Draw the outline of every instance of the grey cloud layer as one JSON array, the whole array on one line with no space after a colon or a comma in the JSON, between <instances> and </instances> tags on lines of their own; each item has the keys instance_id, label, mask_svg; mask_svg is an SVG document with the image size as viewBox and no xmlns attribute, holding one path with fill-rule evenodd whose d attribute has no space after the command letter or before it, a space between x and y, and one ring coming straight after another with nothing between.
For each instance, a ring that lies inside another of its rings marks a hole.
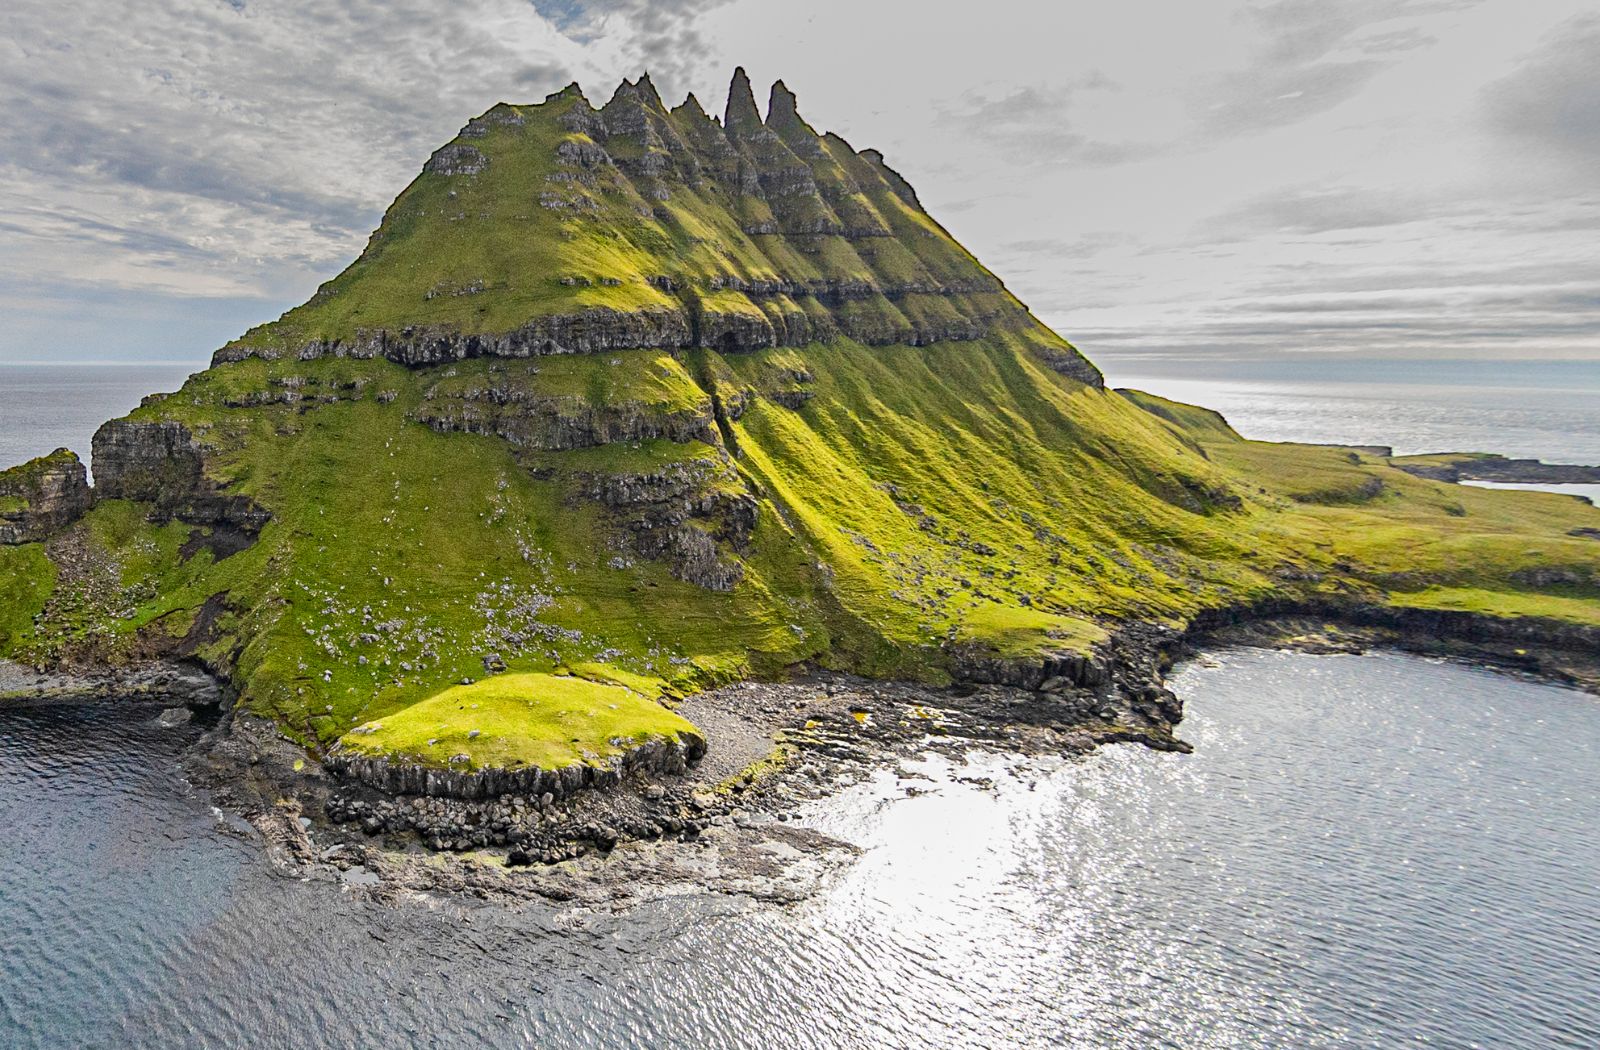
<instances>
[{"instance_id":1,"label":"grey cloud layer","mask_svg":"<svg viewBox=\"0 0 1600 1050\"><path fill-rule=\"evenodd\" d=\"M0 339L0 359L55 352L39 343L50 326L57 298L37 294L40 280L71 289L72 311L81 313L98 288L112 332L135 292L178 303L185 296L237 303L236 327L301 297L356 252L388 201L416 173L427 154L471 116L502 99L536 99L599 64L633 66L660 57L660 68L683 72L703 56L693 17L718 0L618 0L568 7L594 37L581 47L523 0L361 0L333 5L316 0L143 0L133 8L106 0L61 4L48 0L13 0L0 17L0 195L0 307L14 322Z\"/></svg>"},{"instance_id":2,"label":"grey cloud layer","mask_svg":"<svg viewBox=\"0 0 1600 1050\"><path fill-rule=\"evenodd\" d=\"M1159 144L1100 140L1073 128L1073 107L1097 104L1100 96L1117 91L1117 86L1101 73L1092 72L1065 84L1048 86L1024 85L994 97L969 91L956 106L940 108L941 119L948 127L969 140L991 144L1001 149L1011 161L1036 165L1068 163L1110 165L1148 157L1160 152Z\"/></svg>"},{"instance_id":3,"label":"grey cloud layer","mask_svg":"<svg viewBox=\"0 0 1600 1050\"><path fill-rule=\"evenodd\" d=\"M1561 163L1569 176L1586 181L1591 190L1600 190L1600 35L1600 14L1573 18L1555 29L1538 49L1513 74L1489 86L1485 92L1485 106L1489 123L1503 137Z\"/></svg>"}]
</instances>

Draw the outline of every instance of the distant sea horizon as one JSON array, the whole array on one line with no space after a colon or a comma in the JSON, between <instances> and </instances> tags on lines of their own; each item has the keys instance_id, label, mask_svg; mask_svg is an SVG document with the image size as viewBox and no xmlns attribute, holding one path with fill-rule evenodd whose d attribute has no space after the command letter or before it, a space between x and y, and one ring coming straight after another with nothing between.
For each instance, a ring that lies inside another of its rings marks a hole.
<instances>
[{"instance_id":1,"label":"distant sea horizon","mask_svg":"<svg viewBox=\"0 0 1600 1050\"><path fill-rule=\"evenodd\" d=\"M114 363L16 364L0 362L0 470L65 447L77 453L87 463L90 459L90 443L95 430L107 420L123 416L138 406L144 395L177 390L189 375L206 367L204 360L192 364L178 363L130 364Z\"/></svg>"},{"instance_id":2,"label":"distant sea horizon","mask_svg":"<svg viewBox=\"0 0 1600 1050\"><path fill-rule=\"evenodd\" d=\"M1220 411L1243 436L1256 440L1391 446L1397 455L1437 452L1487 452L1551 462L1600 464L1600 361L1280 358L1269 360L1227 361L1202 358L1158 358L1097 354L1089 351L1111 386L1136 389Z\"/></svg>"},{"instance_id":3,"label":"distant sea horizon","mask_svg":"<svg viewBox=\"0 0 1600 1050\"><path fill-rule=\"evenodd\" d=\"M1600 464L1600 361L1342 359L1287 356L1269 360L1227 361L1197 355L1191 358L1120 355L1086 349L1112 386L1133 388L1220 411L1242 435L1256 440L1388 445L1401 455L1425 452L1491 452L1552 462ZM89 461L92 435L102 422L131 412L147 394L176 390L188 375L205 367L205 361L190 363L0 363L0 470L65 446Z\"/></svg>"}]
</instances>

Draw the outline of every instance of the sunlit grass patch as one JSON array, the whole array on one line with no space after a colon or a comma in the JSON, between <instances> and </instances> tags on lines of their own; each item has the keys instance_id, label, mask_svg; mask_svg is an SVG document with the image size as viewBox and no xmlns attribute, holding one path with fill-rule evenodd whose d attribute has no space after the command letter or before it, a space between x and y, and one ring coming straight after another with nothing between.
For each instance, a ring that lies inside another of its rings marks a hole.
<instances>
[{"instance_id":1,"label":"sunlit grass patch","mask_svg":"<svg viewBox=\"0 0 1600 1050\"><path fill-rule=\"evenodd\" d=\"M559 769L577 762L595 764L652 739L674 740L681 734L698 734L693 725L658 702L624 686L591 681L576 677L524 672L448 688L424 700L351 730L340 739L341 748L366 755L394 757L443 768L458 756L467 755L467 762L455 761L456 768L522 768Z\"/></svg>"}]
</instances>

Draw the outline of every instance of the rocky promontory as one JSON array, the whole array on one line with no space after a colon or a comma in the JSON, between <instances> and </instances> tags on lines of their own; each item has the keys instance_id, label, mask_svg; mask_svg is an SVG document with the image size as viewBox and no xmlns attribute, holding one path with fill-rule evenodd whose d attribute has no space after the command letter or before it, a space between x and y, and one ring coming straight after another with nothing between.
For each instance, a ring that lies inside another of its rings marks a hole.
<instances>
[{"instance_id":1,"label":"rocky promontory","mask_svg":"<svg viewBox=\"0 0 1600 1050\"><path fill-rule=\"evenodd\" d=\"M93 505L93 493L88 483L87 472L75 453L63 448L48 455L0 472L0 544L18 545L42 541L81 518Z\"/></svg>"},{"instance_id":2,"label":"rocky promontory","mask_svg":"<svg viewBox=\"0 0 1600 1050\"><path fill-rule=\"evenodd\" d=\"M1438 454L1395 458L1395 465L1413 475L1447 482L1478 481L1514 484L1600 484L1600 466L1545 463L1536 459L1512 458L1491 454L1460 454L1444 453Z\"/></svg>"}]
</instances>

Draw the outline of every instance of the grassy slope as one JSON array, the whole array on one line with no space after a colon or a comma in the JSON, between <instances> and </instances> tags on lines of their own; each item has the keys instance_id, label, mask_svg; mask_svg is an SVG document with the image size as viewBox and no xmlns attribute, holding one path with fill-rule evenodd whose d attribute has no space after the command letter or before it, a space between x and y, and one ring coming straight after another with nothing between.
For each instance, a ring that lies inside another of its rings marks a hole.
<instances>
[{"instance_id":1,"label":"grassy slope","mask_svg":"<svg viewBox=\"0 0 1600 1050\"><path fill-rule=\"evenodd\" d=\"M0 656L15 653L29 636L34 619L43 609L55 585L56 568L46 555L42 544L29 544L18 547L0 546Z\"/></svg>"},{"instance_id":2,"label":"grassy slope","mask_svg":"<svg viewBox=\"0 0 1600 1050\"><path fill-rule=\"evenodd\" d=\"M1134 618L1179 622L1206 605L1250 600L1311 572L1323 579L1297 586L1391 591L1396 601L1436 605L1447 587L1483 610L1600 622L1592 585L1557 587L1543 606L1518 572L1556 567L1591 580L1600 566L1600 545L1566 533L1600 518L1596 510L1559 497L1458 487L1414 478L1355 452L1242 441L1201 414L1198 427L1178 426L1123 397L1064 380L1039 365L1019 336L978 343L868 349L846 343L711 359L721 381L757 391L786 385L798 353L815 376L815 397L797 411L757 397L734 429L744 454L737 465L764 499L743 585L726 595L681 583L651 560L620 559L601 509L575 496L569 471L638 471L715 453L709 445L655 442L538 455L538 481L498 438L432 432L406 418L440 376L373 361L243 362L200 373L179 394L134 415L182 420L216 449L209 470L275 514L258 545L214 565L208 552L180 561L183 525L149 526L134 506L108 501L90 515L88 533L119 560L133 615L92 626L128 636L155 623L181 634L208 596L227 591L232 609L209 656L235 660L247 702L324 742L481 672L489 652L524 672L600 663L680 690L817 656L871 670L938 677L951 642L1017 656L1094 644L1112 621ZM333 404L223 407L290 375L306 378L305 394L345 389ZM46 652L85 625L69 620L32 629L16 612L6 626L20 655ZM37 612L48 564L33 547L5 552L28 565L12 609ZM608 358L564 359L550 392L583 388L582 367L618 383ZM676 378L665 405L700 400ZM473 362L445 381L468 383ZM640 371L660 355L638 353Z\"/></svg>"},{"instance_id":3,"label":"grassy slope","mask_svg":"<svg viewBox=\"0 0 1600 1050\"><path fill-rule=\"evenodd\" d=\"M1252 441L1188 430L1216 464L1257 488L1250 524L1279 550L1300 552L1306 563L1348 574L1377 589L1382 600L1398 605L1432 608L1459 608L1493 615L1538 617L1600 625L1600 543L1570 534L1573 529L1600 527L1600 510L1561 495L1480 489L1417 478L1389 465L1387 461L1354 450ZM1535 585L1529 581L1542 574L1566 576L1573 582Z\"/></svg>"},{"instance_id":4,"label":"grassy slope","mask_svg":"<svg viewBox=\"0 0 1600 1050\"><path fill-rule=\"evenodd\" d=\"M348 751L372 756L404 755L431 766L443 768L515 768L524 765L556 770L578 762L598 763L644 740L696 733L692 724L650 699L619 685L541 674L508 674L468 685L459 685L352 731L343 741ZM467 762L450 762L463 754Z\"/></svg>"},{"instance_id":5,"label":"grassy slope","mask_svg":"<svg viewBox=\"0 0 1600 1050\"><path fill-rule=\"evenodd\" d=\"M1244 442L1208 414L1089 388L1044 369L1020 334L975 343L876 348L844 343L703 360L724 394L792 389L798 362L812 372L814 397L797 410L754 396L733 431L743 453L735 465L762 503L741 585L719 594L674 579L661 563L624 556L604 509L578 496L576 477L597 472L637 472L718 454L711 445L654 441L524 457L496 437L437 433L407 418L435 383L469 383L485 361L417 372L375 361L237 362L197 374L180 393L135 412L135 419L180 419L212 448L207 470L274 514L257 545L216 563L206 550L182 560L187 525L149 525L144 507L107 500L80 527L87 541L115 560L123 590L96 617L69 601L34 627L54 570L37 545L1 550L0 653L39 659L93 636L121 639L131 655L141 631L183 635L208 597L225 591L229 607L204 655L232 669L245 703L311 744L327 745L363 723L423 727L444 689L484 674L483 656L498 654L513 672L621 680L648 696L776 670L808 658L876 673L940 679L959 647L1019 658L1053 650L1086 650L1122 619L1181 622L1203 607L1253 600L1278 590L1347 591L1398 603L1600 623L1600 544L1566 533L1600 523L1600 511L1560 497L1453 486L1412 477L1369 457L1339 449ZM680 367L663 370L655 352L563 359L545 392L653 390L642 402L668 408L707 398ZM305 397L335 401L225 407L282 390L292 375ZM1524 571L1554 569L1584 583L1532 588Z\"/></svg>"},{"instance_id":6,"label":"grassy slope","mask_svg":"<svg viewBox=\"0 0 1600 1050\"><path fill-rule=\"evenodd\" d=\"M658 563L637 560L615 569L598 507L579 499L565 479L535 480L500 439L461 434L439 435L406 418L436 377L383 362L250 360L201 372L178 394L133 416L181 420L214 449L211 474L273 511L257 545L215 564L204 551L183 562L178 551L188 527L145 525L144 510L111 500L94 509L84 527L88 538L119 558L124 594L138 598L130 614L95 624L134 651L136 633L164 623L181 635L209 596L226 591L230 609L206 655L234 668L246 705L273 716L308 742L333 740L350 727L416 703L464 677L483 675L482 656L496 653L516 672L601 667L680 690L788 664L826 648L827 634L815 613L790 614L785 592L805 593L813 573L785 544L775 518L759 526L751 582L732 594L714 594L675 579ZM306 395L342 388L346 399L309 408L282 403L230 409L220 403L280 389L271 383L288 375L306 378ZM35 631L18 618L18 634L6 650L24 658L46 658L81 633L75 621L48 621ZM651 442L637 450L616 446L573 452L575 469L592 470L630 454L663 463L681 459L680 447ZM3 576L6 586L34 594L48 565L37 545L0 551L28 568ZM608 358L584 358L594 369L612 371ZM37 608L39 602L14 600L6 608Z\"/></svg>"}]
</instances>

